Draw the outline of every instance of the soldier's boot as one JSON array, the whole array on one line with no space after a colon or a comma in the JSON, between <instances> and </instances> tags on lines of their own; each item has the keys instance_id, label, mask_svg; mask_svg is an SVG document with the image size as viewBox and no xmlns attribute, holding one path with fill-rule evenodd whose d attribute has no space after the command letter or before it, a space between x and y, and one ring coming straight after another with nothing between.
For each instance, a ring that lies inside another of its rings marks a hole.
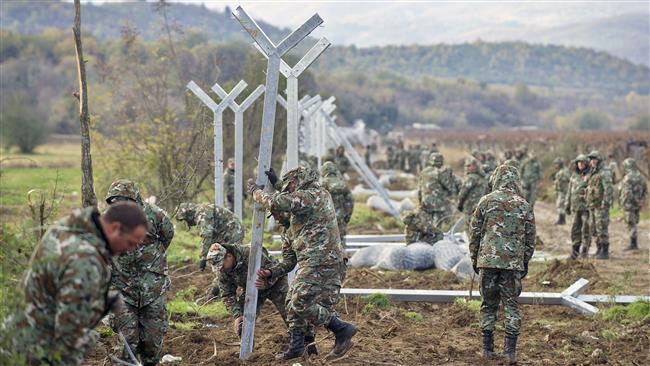
<instances>
[{"instance_id":1,"label":"soldier's boot","mask_svg":"<svg viewBox=\"0 0 650 366\"><path fill-rule=\"evenodd\" d=\"M565 214L559 214L557 221L556 220L555 225L562 225L566 224L566 221Z\"/></svg>"},{"instance_id":2,"label":"soldier's boot","mask_svg":"<svg viewBox=\"0 0 650 366\"><path fill-rule=\"evenodd\" d=\"M517 363L516 358L516 348L517 338L515 335L514 337L506 335L505 340L504 352L503 354L506 359L508 365L514 365Z\"/></svg>"},{"instance_id":3,"label":"soldier's boot","mask_svg":"<svg viewBox=\"0 0 650 366\"><path fill-rule=\"evenodd\" d=\"M600 245L599 246L599 252L596 254L595 259L604 260L605 260L609 259L608 246L609 245L604 243Z\"/></svg>"},{"instance_id":4,"label":"soldier's boot","mask_svg":"<svg viewBox=\"0 0 650 366\"><path fill-rule=\"evenodd\" d=\"M573 260L577 259L580 253L580 246L579 244L577 245L573 245L572 248L572 252L570 256L570 259Z\"/></svg>"},{"instance_id":5,"label":"soldier's boot","mask_svg":"<svg viewBox=\"0 0 650 366\"><path fill-rule=\"evenodd\" d=\"M352 324L341 320L336 316L333 316L326 328L334 333L335 337L335 343L334 347L327 357L330 358L338 358L344 355L353 345L352 338L357 332L357 328Z\"/></svg>"},{"instance_id":6,"label":"soldier's boot","mask_svg":"<svg viewBox=\"0 0 650 366\"><path fill-rule=\"evenodd\" d=\"M597 244L597 250L593 257L593 258L598 259L602 259L600 258L602 251L602 246L599 244Z\"/></svg>"},{"instance_id":7,"label":"soldier's boot","mask_svg":"<svg viewBox=\"0 0 650 366\"><path fill-rule=\"evenodd\" d=\"M483 346L482 353L482 357L488 359L494 359L498 357L498 356L494 351L494 345L493 332L491 331L483 331L482 334Z\"/></svg>"},{"instance_id":8,"label":"soldier's boot","mask_svg":"<svg viewBox=\"0 0 650 366\"><path fill-rule=\"evenodd\" d=\"M301 332L294 331L290 333L290 342L287 350L280 353L274 357L278 360L287 360L297 358L302 356L305 350L304 336L305 335Z\"/></svg>"},{"instance_id":9,"label":"soldier's boot","mask_svg":"<svg viewBox=\"0 0 650 366\"><path fill-rule=\"evenodd\" d=\"M317 355L319 354L315 343L315 335L312 333L306 333L304 337L304 342L306 347L307 355L309 356L313 355Z\"/></svg>"},{"instance_id":10,"label":"soldier's boot","mask_svg":"<svg viewBox=\"0 0 650 366\"><path fill-rule=\"evenodd\" d=\"M631 238L630 236L630 241L628 247L627 247L623 250L627 251L638 250L638 245L637 238L636 236L632 236Z\"/></svg>"},{"instance_id":11,"label":"soldier's boot","mask_svg":"<svg viewBox=\"0 0 650 366\"><path fill-rule=\"evenodd\" d=\"M580 248L580 257L583 258L588 258L589 247L586 245L582 245Z\"/></svg>"}]
</instances>

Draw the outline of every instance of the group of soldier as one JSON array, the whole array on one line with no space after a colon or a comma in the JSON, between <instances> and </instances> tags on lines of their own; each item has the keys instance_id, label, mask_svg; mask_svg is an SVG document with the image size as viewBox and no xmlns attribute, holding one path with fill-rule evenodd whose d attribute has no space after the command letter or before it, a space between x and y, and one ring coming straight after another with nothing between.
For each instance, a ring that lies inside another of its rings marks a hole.
<instances>
[{"instance_id":1,"label":"group of soldier","mask_svg":"<svg viewBox=\"0 0 650 366\"><path fill-rule=\"evenodd\" d=\"M127 347L146 365L156 365L160 360L169 317L166 310L166 294L171 284L167 267L166 252L174 236L174 227L164 210L144 200L133 181L120 179L112 183L106 196L107 209L101 214L94 208L80 209L51 226L35 249L24 283L24 306L3 325L3 330L15 329L10 342L29 364L80 365L98 337L94 328L110 310L112 328L127 340L121 358L127 358ZM289 347L275 356L282 361L316 353L316 328L322 325L335 335L335 344L328 357L340 358L350 349L357 328L339 317L335 310L346 271L344 239L353 208L353 200L345 178L349 164L341 147L326 158L319 174L306 163L288 171L279 179L273 169L266 171L268 187L258 186L250 179L246 188L253 200L269 211L279 225L282 243L282 260L273 259L263 248L261 267L256 274L255 285L259 292L257 308L258 313L267 299L275 305L289 332ZM516 362L516 344L521 321L517 300L535 245L535 222L533 210L541 168L535 156L521 146L498 166L492 154L475 152L465 160L465 176L462 181L445 165L442 154L434 150L418 169L418 208L403 215L407 242L436 242L444 236L438 228L452 210L452 201L468 221L471 259L475 272L479 275L481 296L480 325L483 337L483 357L495 358L493 334L500 300L505 304L505 339L504 354L509 362ZM202 242L198 269L203 271L209 266L216 275L207 296L222 299L233 318L234 331L241 337L247 275L249 246L244 245L244 228L240 219L231 210L211 204L181 203L177 210L177 219L197 228ZM598 258L608 258L607 226L613 197L613 179L599 152L575 158L570 173L556 160L559 170L554 176L558 198L559 225L564 223L566 214L573 215L572 237L574 258L587 253L592 234L597 237ZM621 180L619 199L631 235L630 248L637 248L636 223L648 188L631 158L623 162L625 177ZM234 179L226 189L226 198L231 202ZM287 274L298 267L294 281L289 284ZM226 174L235 167L229 161Z\"/></svg>"},{"instance_id":2,"label":"group of soldier","mask_svg":"<svg viewBox=\"0 0 650 366\"><path fill-rule=\"evenodd\" d=\"M567 214L573 216L571 231L572 250L571 259L587 258L593 235L595 236L597 249L595 259L609 259L609 212L614 202L616 189L615 184L615 166L611 165L606 166L604 158L599 151L592 151L588 155L580 154L571 163L569 167L565 167L563 161L558 158L554 162L558 170L554 173L554 187L557 199L556 203L559 217L556 224L563 225ZM639 213L647 195L647 185L645 180L641 175L634 159L628 158L622 162L624 175L618 185L619 205L623 212L629 235L629 244L626 250L638 250L637 226L639 219Z\"/></svg>"}]
</instances>

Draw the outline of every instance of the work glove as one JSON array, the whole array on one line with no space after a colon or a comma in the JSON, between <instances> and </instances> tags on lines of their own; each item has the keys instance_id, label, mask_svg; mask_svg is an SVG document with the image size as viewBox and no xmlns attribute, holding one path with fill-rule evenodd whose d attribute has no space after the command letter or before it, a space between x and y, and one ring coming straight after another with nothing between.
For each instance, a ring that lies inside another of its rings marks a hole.
<instances>
[{"instance_id":1,"label":"work glove","mask_svg":"<svg viewBox=\"0 0 650 366\"><path fill-rule=\"evenodd\" d=\"M272 167L268 170L264 172L272 186L275 186L278 181L278 178L273 168Z\"/></svg>"},{"instance_id":2,"label":"work glove","mask_svg":"<svg viewBox=\"0 0 650 366\"><path fill-rule=\"evenodd\" d=\"M201 272L205 271L206 266L207 262L206 259L201 259L199 263L199 268Z\"/></svg>"},{"instance_id":3,"label":"work glove","mask_svg":"<svg viewBox=\"0 0 650 366\"><path fill-rule=\"evenodd\" d=\"M234 329L237 334L237 336L241 339L242 332L243 328L243 316L239 316L239 317L235 319L234 324Z\"/></svg>"}]
</instances>

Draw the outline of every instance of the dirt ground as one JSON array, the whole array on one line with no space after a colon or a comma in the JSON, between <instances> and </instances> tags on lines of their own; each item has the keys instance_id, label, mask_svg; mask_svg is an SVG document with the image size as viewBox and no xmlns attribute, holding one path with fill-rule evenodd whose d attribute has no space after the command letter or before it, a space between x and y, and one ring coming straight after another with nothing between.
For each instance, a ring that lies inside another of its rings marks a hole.
<instances>
[{"instance_id":1,"label":"dirt ground","mask_svg":"<svg viewBox=\"0 0 650 366\"><path fill-rule=\"evenodd\" d=\"M164 353L182 357L181 365L293 365L296 361L303 365L486 365L480 357L480 333L477 313L460 304L394 303L389 308L363 312L367 300L355 298L341 298L337 308L344 319L355 323L359 328L353 348L341 359L332 361L317 357L286 362L275 362L274 354L285 347L287 340L285 328L277 312L270 303L265 306L257 322L255 351L248 361L238 360L239 342L232 329L232 319L198 319L199 323L212 326L189 330L170 329L165 340ZM518 345L519 365L592 365L596 364L641 365L650 363L650 320L624 324L580 315L567 307L525 305L523 309L522 331ZM639 243L642 250L634 252L623 252L627 242L626 229L622 222L613 219L610 226L611 246L611 261L585 260L574 263L563 259L532 265L530 275L523 283L524 291L561 291L580 277L588 278L591 282L587 293L601 293L650 294L648 255L648 222L643 222L640 228ZM350 269L344 287L424 289L468 289L468 283L459 282L452 274L438 270L418 272L385 272L366 269ZM545 252L562 257L569 256L569 225L553 226L556 217L552 205L541 202L536 205L538 231ZM193 265L171 268L173 286L169 296L192 285L202 289L210 285L211 277L208 273L196 273ZM101 340L86 365L108 365L111 347L116 345L116 336ZM323 355L332 348L333 337L323 328L317 330L317 346ZM502 351L503 328L499 326L496 333L496 349Z\"/></svg>"}]
</instances>

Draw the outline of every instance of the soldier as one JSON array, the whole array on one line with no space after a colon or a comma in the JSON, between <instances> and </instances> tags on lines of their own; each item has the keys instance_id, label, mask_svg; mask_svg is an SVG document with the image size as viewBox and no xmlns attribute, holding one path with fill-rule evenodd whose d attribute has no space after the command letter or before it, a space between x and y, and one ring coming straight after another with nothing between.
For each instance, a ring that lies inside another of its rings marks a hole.
<instances>
[{"instance_id":1,"label":"soldier","mask_svg":"<svg viewBox=\"0 0 650 366\"><path fill-rule=\"evenodd\" d=\"M22 286L24 293L23 306L14 316L7 319L1 338L9 337L8 330L12 330L11 339L3 339L1 343L11 342L12 349L30 365L81 365L99 337L98 333L93 330L119 299L119 294L110 292L111 272L110 266L111 256L134 250L145 239L148 224L146 216L135 203L123 202L110 206L102 216L94 207L76 210L50 227L34 250Z\"/></svg>"},{"instance_id":2,"label":"soldier","mask_svg":"<svg viewBox=\"0 0 650 366\"><path fill-rule=\"evenodd\" d=\"M411 173L416 174L419 172L420 168L419 164L420 160L421 148L419 144L415 144L417 145L412 146L408 152L407 159L408 159L409 171Z\"/></svg>"},{"instance_id":3,"label":"soldier","mask_svg":"<svg viewBox=\"0 0 650 366\"><path fill-rule=\"evenodd\" d=\"M229 158L227 162L227 166L224 172L224 184L225 192L227 207L230 211L234 212L234 205L235 183L235 163L233 158Z\"/></svg>"},{"instance_id":4,"label":"soldier","mask_svg":"<svg viewBox=\"0 0 650 366\"><path fill-rule=\"evenodd\" d=\"M531 153L521 162L520 167L521 181L524 197L534 209L537 191L537 186L542 177L541 166L534 153Z\"/></svg>"},{"instance_id":5,"label":"soldier","mask_svg":"<svg viewBox=\"0 0 650 366\"><path fill-rule=\"evenodd\" d=\"M366 165L370 168L372 168L371 160L372 146L369 144L368 143L365 147L364 154L364 158Z\"/></svg>"},{"instance_id":6,"label":"soldier","mask_svg":"<svg viewBox=\"0 0 650 366\"><path fill-rule=\"evenodd\" d=\"M402 215L402 219L405 226L405 239L407 245L417 242L424 242L432 245L444 238L443 233L435 226L427 213L418 208L419 209L406 211Z\"/></svg>"},{"instance_id":7,"label":"soldier","mask_svg":"<svg viewBox=\"0 0 650 366\"><path fill-rule=\"evenodd\" d=\"M300 357L305 350L304 335L314 326L324 325L335 334L335 345L328 357L340 357L346 353L352 345L351 339L357 331L355 326L341 320L334 309L346 271L343 252L341 248L334 205L329 194L319 185L317 173L306 167L297 167L285 173L282 179L282 192L268 193L257 187L251 178L247 183L255 201L261 204L271 212L288 213L290 217L291 245L300 269L291 285L288 301L287 316L289 324L290 342L287 351L278 354L276 358L284 360ZM272 268L261 268L257 273L259 283L286 274L287 266L277 271ZM267 172L270 183L275 186L277 179L273 171Z\"/></svg>"},{"instance_id":8,"label":"soldier","mask_svg":"<svg viewBox=\"0 0 650 366\"><path fill-rule=\"evenodd\" d=\"M598 151L593 151L587 156L590 160L590 174L587 183L586 194L587 204L589 209L592 233L596 236L597 251L595 259L609 259L609 237L608 233L609 219L609 210L613 201L613 187L611 174L608 170L604 168L604 162L601 155Z\"/></svg>"},{"instance_id":9,"label":"soldier","mask_svg":"<svg viewBox=\"0 0 650 366\"><path fill-rule=\"evenodd\" d=\"M473 158L467 158L465 162L465 179L460 188L458 196L458 211L464 213L467 221L468 222L480 198L487 194L487 181L481 169L478 161Z\"/></svg>"},{"instance_id":10,"label":"soldier","mask_svg":"<svg viewBox=\"0 0 650 366\"><path fill-rule=\"evenodd\" d=\"M121 310L113 319L112 326L115 332L122 332L134 354L139 357L145 366L156 365L160 360L164 336L168 328L168 317L165 305L165 294L171 284L168 274L166 252L174 235L174 227L164 210L143 200L139 191L131 180L120 179L113 182L109 188L105 200L110 205L123 201L135 202L144 212L149 222L149 229L143 243L137 250L114 257L111 262L113 273L111 284L112 288L120 292L125 303ZM128 354L125 348L122 354L122 359L128 359Z\"/></svg>"},{"instance_id":11,"label":"soldier","mask_svg":"<svg viewBox=\"0 0 650 366\"><path fill-rule=\"evenodd\" d=\"M486 156L485 162L483 165L483 170L485 174L486 177L489 177L496 168L497 167L497 163L494 155L492 151L488 149L485 153L485 158Z\"/></svg>"},{"instance_id":12,"label":"soldier","mask_svg":"<svg viewBox=\"0 0 650 366\"><path fill-rule=\"evenodd\" d=\"M326 154L321 158L322 162L331 161L331 162L335 162L336 154L335 149L333 148L328 148L328 150Z\"/></svg>"},{"instance_id":13,"label":"soldier","mask_svg":"<svg viewBox=\"0 0 650 366\"><path fill-rule=\"evenodd\" d=\"M345 250L345 238L347 231L347 227L352 215L354 207L354 200L345 180L339 172L335 164L331 162L325 162L321 169L322 185L330 194L335 207L340 237L340 242Z\"/></svg>"},{"instance_id":14,"label":"soldier","mask_svg":"<svg viewBox=\"0 0 650 366\"><path fill-rule=\"evenodd\" d=\"M449 167L442 166L444 161L442 154L438 153L431 153L427 166L421 173L419 179L419 190L420 200L419 204L421 208L430 215L434 225L439 225L441 220L450 213L451 209L450 199L458 193L458 184L457 179Z\"/></svg>"},{"instance_id":15,"label":"soldier","mask_svg":"<svg viewBox=\"0 0 650 366\"><path fill-rule=\"evenodd\" d=\"M198 226L199 232L201 238L202 248L199 265L200 270L204 272L206 265L206 257L211 244L215 243L234 244L241 244L244 237L244 229L241 221L233 212L221 207L209 204L180 203L177 218L180 221L185 221L189 227Z\"/></svg>"},{"instance_id":16,"label":"soldier","mask_svg":"<svg viewBox=\"0 0 650 366\"><path fill-rule=\"evenodd\" d=\"M587 257L591 241L591 235L589 217L589 212L587 204L586 195L587 181L589 177L589 160L586 155L580 153L573 162L573 170L567 191L568 195L566 201L567 205L566 209L566 213L573 216L571 231L572 249L571 259L576 259L579 254L583 258Z\"/></svg>"},{"instance_id":17,"label":"soldier","mask_svg":"<svg viewBox=\"0 0 650 366\"><path fill-rule=\"evenodd\" d=\"M561 158L557 158L553 161L557 169L553 176L555 195L556 193L556 205L558 213L558 219L555 224L558 225L564 225L566 222L565 217L566 215L567 199L569 183L571 175L566 167L564 167L564 162Z\"/></svg>"},{"instance_id":18,"label":"soldier","mask_svg":"<svg viewBox=\"0 0 650 366\"><path fill-rule=\"evenodd\" d=\"M334 160L334 162L338 168L342 176L346 176L345 175L349 169L350 165L349 161L345 155L345 149L343 145L340 145L336 150L336 154Z\"/></svg>"},{"instance_id":19,"label":"soldier","mask_svg":"<svg viewBox=\"0 0 650 366\"><path fill-rule=\"evenodd\" d=\"M638 250L637 235L637 225L639 221L639 213L647 195L647 184L645 180L640 174L634 159L628 158L623 161L622 166L625 174L620 184L621 186L619 199L619 203L624 212L624 217L630 237L630 241L629 245L625 250Z\"/></svg>"},{"instance_id":20,"label":"soldier","mask_svg":"<svg viewBox=\"0 0 650 366\"><path fill-rule=\"evenodd\" d=\"M246 291L249 251L251 247L237 244L222 244L216 243L211 245L206 258L210 264L213 271L217 277L217 284L224 304L234 319L234 330L241 339ZM288 289L287 275L284 275L263 283L258 293L257 310L258 315L265 301L270 300L279 312L286 325L287 320L285 302ZM277 262L270 257L267 251L263 248L261 263L262 268L270 268Z\"/></svg>"},{"instance_id":21,"label":"soldier","mask_svg":"<svg viewBox=\"0 0 650 366\"><path fill-rule=\"evenodd\" d=\"M509 149L510 150L505 150L503 154L503 162L513 159L514 155L513 151Z\"/></svg>"},{"instance_id":22,"label":"soldier","mask_svg":"<svg viewBox=\"0 0 650 366\"><path fill-rule=\"evenodd\" d=\"M521 170L521 168L527 157L527 147L524 145L520 145L519 147L515 149L514 154L514 158L518 163L518 167L517 165L518 170ZM521 171L520 173L520 178L521 176Z\"/></svg>"},{"instance_id":23,"label":"soldier","mask_svg":"<svg viewBox=\"0 0 650 366\"><path fill-rule=\"evenodd\" d=\"M387 162L389 169L396 169L395 158L395 151L392 145L391 145L387 147L386 154Z\"/></svg>"},{"instance_id":24,"label":"soldier","mask_svg":"<svg viewBox=\"0 0 650 366\"><path fill-rule=\"evenodd\" d=\"M503 300L505 312L505 341L504 354L510 364L516 364L516 344L520 329L521 317L517 299L521 292L521 281L527 274L529 261L533 255L536 235L535 221L532 207L521 195L517 169L503 164L495 170L493 184L494 190L482 198L474 212L470 224L470 252L474 271L480 275L480 291L482 298L480 313L480 323L483 339L483 358L495 358L493 333L495 328L500 299Z\"/></svg>"}]
</instances>

